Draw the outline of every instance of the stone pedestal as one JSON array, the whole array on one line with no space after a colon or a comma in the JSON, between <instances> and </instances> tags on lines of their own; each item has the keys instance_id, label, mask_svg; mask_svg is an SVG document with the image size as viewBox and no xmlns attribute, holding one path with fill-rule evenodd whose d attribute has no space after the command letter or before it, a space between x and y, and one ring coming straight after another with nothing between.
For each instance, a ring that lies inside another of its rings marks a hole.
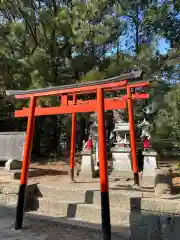
<instances>
[{"instance_id":1,"label":"stone pedestal","mask_svg":"<svg viewBox=\"0 0 180 240\"><path fill-rule=\"evenodd\" d=\"M111 149L112 154L113 166L113 172L132 172L131 156L130 149L131 148L123 148L119 147L115 147Z\"/></svg>"},{"instance_id":2,"label":"stone pedestal","mask_svg":"<svg viewBox=\"0 0 180 240\"><path fill-rule=\"evenodd\" d=\"M155 177L156 173L156 169L158 168L157 163L157 152L153 150L149 150L147 151L143 151L144 161L143 177L144 176L148 176Z\"/></svg>"},{"instance_id":3,"label":"stone pedestal","mask_svg":"<svg viewBox=\"0 0 180 240\"><path fill-rule=\"evenodd\" d=\"M93 159L92 152L91 150L83 150L81 153L82 157L81 166L80 175L82 176L91 177L95 177L95 168Z\"/></svg>"}]
</instances>

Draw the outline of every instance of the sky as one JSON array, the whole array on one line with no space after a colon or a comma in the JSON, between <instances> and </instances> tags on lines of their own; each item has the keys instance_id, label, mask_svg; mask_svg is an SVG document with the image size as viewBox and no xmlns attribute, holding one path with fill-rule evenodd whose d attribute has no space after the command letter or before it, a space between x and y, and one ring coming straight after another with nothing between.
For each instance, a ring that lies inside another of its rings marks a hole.
<instances>
[{"instance_id":1,"label":"sky","mask_svg":"<svg viewBox=\"0 0 180 240\"><path fill-rule=\"evenodd\" d=\"M160 53L160 54L164 55L162 54L166 54L170 46L166 40L164 39L160 39L157 44L157 47ZM126 48L125 42L123 40L120 45L120 49L123 50L127 49ZM114 48L112 49L108 52L107 53L106 55L109 56L113 53L117 52L116 51L116 49Z\"/></svg>"},{"instance_id":2,"label":"sky","mask_svg":"<svg viewBox=\"0 0 180 240\"><path fill-rule=\"evenodd\" d=\"M169 45L164 39L160 39L162 40L159 40L158 48L161 54L166 54L169 47Z\"/></svg>"}]
</instances>

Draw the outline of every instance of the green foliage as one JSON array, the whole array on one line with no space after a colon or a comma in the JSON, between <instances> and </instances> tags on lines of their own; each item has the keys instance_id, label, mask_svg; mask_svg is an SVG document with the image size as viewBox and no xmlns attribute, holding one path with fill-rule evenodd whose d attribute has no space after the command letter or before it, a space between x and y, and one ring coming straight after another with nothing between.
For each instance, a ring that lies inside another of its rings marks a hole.
<instances>
[{"instance_id":1,"label":"green foliage","mask_svg":"<svg viewBox=\"0 0 180 240\"><path fill-rule=\"evenodd\" d=\"M95 80L96 81L101 80L105 78L105 73L98 71L100 70L94 69L96 70L92 69L94 70L89 71L86 75L81 78L81 79L83 82L87 81L91 81Z\"/></svg>"},{"instance_id":2,"label":"green foliage","mask_svg":"<svg viewBox=\"0 0 180 240\"><path fill-rule=\"evenodd\" d=\"M155 130L156 134L158 134L167 139L170 139L179 142L180 138L180 88L179 86L177 87L178 86L174 87L164 96L164 100L162 103L157 115L157 118L155 124ZM167 129L166 130L166 131L163 130Z\"/></svg>"}]
</instances>

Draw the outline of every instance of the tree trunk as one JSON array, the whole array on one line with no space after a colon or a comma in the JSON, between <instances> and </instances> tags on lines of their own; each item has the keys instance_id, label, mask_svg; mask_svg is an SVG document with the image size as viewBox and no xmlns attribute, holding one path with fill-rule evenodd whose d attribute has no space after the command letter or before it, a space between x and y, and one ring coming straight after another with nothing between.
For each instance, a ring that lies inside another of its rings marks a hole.
<instances>
[{"instance_id":1,"label":"tree trunk","mask_svg":"<svg viewBox=\"0 0 180 240\"><path fill-rule=\"evenodd\" d=\"M59 142L58 135L58 131L57 120L57 116L55 115L56 116L51 116L52 118L52 125L53 129L52 140L52 148L51 148L53 152L57 153L58 146Z\"/></svg>"},{"instance_id":2,"label":"tree trunk","mask_svg":"<svg viewBox=\"0 0 180 240\"><path fill-rule=\"evenodd\" d=\"M41 134L42 118L38 117L37 117L35 121L35 128L34 133L33 146L33 150L32 152L38 157L42 156L41 155L40 146Z\"/></svg>"}]
</instances>

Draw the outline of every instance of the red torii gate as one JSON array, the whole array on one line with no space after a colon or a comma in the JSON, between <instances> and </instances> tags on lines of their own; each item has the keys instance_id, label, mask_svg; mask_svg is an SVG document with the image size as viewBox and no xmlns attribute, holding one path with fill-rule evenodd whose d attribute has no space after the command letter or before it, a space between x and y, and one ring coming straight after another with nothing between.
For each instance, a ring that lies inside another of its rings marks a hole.
<instances>
[{"instance_id":1,"label":"red torii gate","mask_svg":"<svg viewBox=\"0 0 180 240\"><path fill-rule=\"evenodd\" d=\"M104 110L125 109L126 107L126 101L128 106L128 113L130 128L130 135L132 158L134 177L134 184L139 185L138 167L136 155L136 145L134 124L133 111L133 99L145 99L149 98L149 94L144 94L138 93L132 94L130 89L148 86L151 80L146 81L130 82L129 81L140 77L141 72L135 72L133 73L125 74L118 77L103 80L77 84L33 90L22 91L10 90L6 90L6 95L13 96L17 99L30 99L30 107L15 111L15 117L28 117L27 130L24 151L23 163L22 167L18 200L16 214L15 230L22 228L24 211L25 195L28 178L31 151L34 132L35 116L50 115L65 114L72 113L72 130L71 141L70 164L70 178L74 181L75 152L76 132L76 112L88 112L97 111L98 119L98 133L99 149L100 171L101 208L102 216L102 224L103 240L111 240L111 234L110 215L109 202L108 169L107 163L105 135L104 116ZM56 107L36 107L36 101L38 97L44 97L47 96L59 96L61 99L61 105ZM128 94L120 98L110 98L104 99L104 92L117 91L125 88ZM96 93L96 100L90 100L86 101L78 100L79 95L87 94L89 93ZM68 96L73 96L73 101L69 101Z\"/></svg>"}]
</instances>

